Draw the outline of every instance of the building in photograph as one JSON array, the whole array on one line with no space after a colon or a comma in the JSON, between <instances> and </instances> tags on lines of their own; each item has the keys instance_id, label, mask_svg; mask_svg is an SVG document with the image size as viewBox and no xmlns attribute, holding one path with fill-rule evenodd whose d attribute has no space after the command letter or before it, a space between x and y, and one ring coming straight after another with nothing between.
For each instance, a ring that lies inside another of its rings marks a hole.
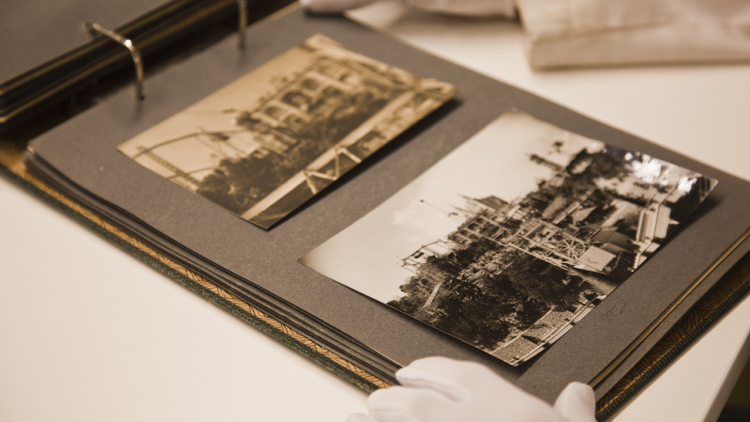
<instances>
[{"instance_id":1,"label":"building in photograph","mask_svg":"<svg viewBox=\"0 0 750 422\"><path fill-rule=\"evenodd\" d=\"M320 55L300 72L287 80L275 91L262 99L252 109L236 111L231 123L237 129L213 132L200 130L142 148L133 158L166 177L194 191L198 189L203 178L217 169L223 160L235 160L255 154L261 157L270 153L286 156L300 146L301 142L310 139L310 134L305 133L314 122L323 122L329 119L342 119L357 112L357 108L391 95L396 83L372 70L353 61L337 60Z\"/></svg>"},{"instance_id":2,"label":"building in photograph","mask_svg":"<svg viewBox=\"0 0 750 422\"><path fill-rule=\"evenodd\" d=\"M444 238L422 247L403 260L403 266L413 272L419 288L410 285L407 293L421 296L420 312L430 318L440 316L441 298L452 296L445 289L455 289L463 284L475 291L489 292L502 273L523 258L524 262L538 260L553 268L557 278L547 278L547 282L563 284L575 283L580 296L565 305L545 305L546 312L532 324L517 324L510 336L493 348L491 353L514 365L524 362L542 351L565 333L629 276L659 245L675 222L670 217L672 203L680 198L674 193L682 178L679 174L657 187L648 185L633 175L622 161L614 159L605 151L592 154L582 151L565 167L533 154L529 160L556 171L550 179L539 182L536 189L523 197L510 201L492 196L481 198L463 198L465 203L450 215L462 219L458 227ZM497 315L496 317L516 324L518 319L512 315ZM533 272L526 277L538 277Z\"/></svg>"},{"instance_id":3,"label":"building in photograph","mask_svg":"<svg viewBox=\"0 0 750 422\"><path fill-rule=\"evenodd\" d=\"M281 153L295 147L300 139L305 137L305 131L312 122L325 120L329 118L340 119L356 112L356 108L366 102L391 96L396 85L394 81L354 61L319 56L304 69L290 78L276 91L259 102L254 109L242 112L234 119L234 123L255 133L271 135L275 141L282 145Z\"/></svg>"}]
</instances>

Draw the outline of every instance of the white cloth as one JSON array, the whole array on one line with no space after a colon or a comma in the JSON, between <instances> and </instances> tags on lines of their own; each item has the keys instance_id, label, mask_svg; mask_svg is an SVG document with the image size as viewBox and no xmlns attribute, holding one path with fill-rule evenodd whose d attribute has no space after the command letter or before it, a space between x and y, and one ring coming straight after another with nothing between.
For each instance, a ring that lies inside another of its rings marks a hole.
<instances>
[{"instance_id":1,"label":"white cloth","mask_svg":"<svg viewBox=\"0 0 750 422\"><path fill-rule=\"evenodd\" d=\"M528 60L533 68L671 63L750 61L750 0L515 0L516 6L528 36ZM425 11L472 16L515 16L514 0L402 0L405 4ZM336 12L366 5L376 0L301 0L303 5L311 10L321 12Z\"/></svg>"},{"instance_id":2,"label":"white cloth","mask_svg":"<svg viewBox=\"0 0 750 422\"><path fill-rule=\"evenodd\" d=\"M435 13L440 13L457 15L481 17L486 16L514 16L515 12L514 0L401 0L401 2L413 8ZM360 7L374 2L377 0L300 0L301 4L305 7L315 12L326 13L333 13Z\"/></svg>"},{"instance_id":3,"label":"white cloth","mask_svg":"<svg viewBox=\"0 0 750 422\"><path fill-rule=\"evenodd\" d=\"M545 402L525 392L481 365L469 362L462 362L440 357L433 357L418 360L397 372L396 377L402 386L375 391L368 399L369 416L362 414L350 415L347 422L524 422L595 422L595 401L593 390L585 384L572 383L560 394L553 408Z\"/></svg>"},{"instance_id":4,"label":"white cloth","mask_svg":"<svg viewBox=\"0 0 750 422\"><path fill-rule=\"evenodd\" d=\"M576 66L729 61L750 61L750 1L746 0L516 0L520 15L529 38L528 59L533 68Z\"/></svg>"}]
</instances>

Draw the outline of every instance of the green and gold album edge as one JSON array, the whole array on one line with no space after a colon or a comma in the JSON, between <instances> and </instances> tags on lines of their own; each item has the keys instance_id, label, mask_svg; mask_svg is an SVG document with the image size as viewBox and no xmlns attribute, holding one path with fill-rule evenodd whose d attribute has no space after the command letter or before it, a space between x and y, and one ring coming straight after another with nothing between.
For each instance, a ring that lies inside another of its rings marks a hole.
<instances>
[{"instance_id":1,"label":"green and gold album edge","mask_svg":"<svg viewBox=\"0 0 750 422\"><path fill-rule=\"evenodd\" d=\"M183 267L181 272L168 264L181 266L115 226L65 196L28 172L17 163L11 162L0 154L0 171L19 184L135 257L189 290L262 332L366 393L391 386L384 381L358 367L244 302L207 280ZM659 371L665 367L750 290L750 275L746 274L741 284L735 288L737 283L730 279L720 283L710 292L661 339L650 352L597 403L597 420L604 420L648 383ZM750 264L750 257L745 257L740 264ZM690 320L698 317L700 322L694 325ZM750 265L742 265L746 272L750 272ZM701 308L707 302L710 313ZM713 306L710 302L718 300L718 305ZM681 340L674 342L674 336L679 336ZM121 238L124 233L128 240Z\"/></svg>"},{"instance_id":2,"label":"green and gold album edge","mask_svg":"<svg viewBox=\"0 0 750 422\"><path fill-rule=\"evenodd\" d=\"M602 421L611 415L630 398L647 385L649 381L670 363L708 328L719 319L750 291L750 255L746 255L703 297L675 324L633 368L598 401L596 415L598 420Z\"/></svg>"},{"instance_id":3,"label":"green and gold album edge","mask_svg":"<svg viewBox=\"0 0 750 422\"><path fill-rule=\"evenodd\" d=\"M102 224L93 221L89 216L61 201L57 196L61 194L48 186L43 189L22 175L8 168L5 163L0 161L0 171L23 187L34 193L53 206L116 245L128 253L184 287L246 323L364 392L369 393L380 388L388 388L389 384L321 346L308 338L260 311L189 270L187 275L169 266L165 261L172 261L165 256L144 251L141 246L147 246L139 240L132 239L138 246L134 245L123 239L112 231L118 228L102 219ZM47 189L54 191L55 195L51 194ZM44 183L36 179L36 183Z\"/></svg>"}]
</instances>

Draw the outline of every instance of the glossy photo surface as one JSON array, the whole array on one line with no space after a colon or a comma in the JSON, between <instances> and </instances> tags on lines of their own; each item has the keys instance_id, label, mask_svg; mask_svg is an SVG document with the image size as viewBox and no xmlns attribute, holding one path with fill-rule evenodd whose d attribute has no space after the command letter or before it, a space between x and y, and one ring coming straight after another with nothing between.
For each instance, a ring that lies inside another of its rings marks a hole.
<instances>
[{"instance_id":1,"label":"glossy photo surface","mask_svg":"<svg viewBox=\"0 0 750 422\"><path fill-rule=\"evenodd\" d=\"M505 113L366 216L300 259L302 263L321 273L517 367L547 349L589 313L657 251L712 190L717 182L700 174L638 152L626 150L558 128L520 111Z\"/></svg>"},{"instance_id":2,"label":"glossy photo surface","mask_svg":"<svg viewBox=\"0 0 750 422\"><path fill-rule=\"evenodd\" d=\"M421 77L352 52L322 35L316 35L172 117L120 145L118 149L136 162L252 223L267 229L452 97L456 90L452 85Z\"/></svg>"}]
</instances>

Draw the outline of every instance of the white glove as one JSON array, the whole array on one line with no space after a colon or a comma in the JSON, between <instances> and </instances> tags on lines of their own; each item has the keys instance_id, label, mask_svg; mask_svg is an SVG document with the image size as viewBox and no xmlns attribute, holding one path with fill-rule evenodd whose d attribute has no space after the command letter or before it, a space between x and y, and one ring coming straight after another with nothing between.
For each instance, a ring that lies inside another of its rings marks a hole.
<instances>
[{"instance_id":1,"label":"white glove","mask_svg":"<svg viewBox=\"0 0 750 422\"><path fill-rule=\"evenodd\" d=\"M403 3L410 7L436 13L441 13L468 16L506 16L511 17L515 15L515 9L513 0L399 0ZM314 12L327 13L334 13L357 8L374 2L378 0L300 0L301 4L306 8Z\"/></svg>"},{"instance_id":2,"label":"white glove","mask_svg":"<svg viewBox=\"0 0 750 422\"><path fill-rule=\"evenodd\" d=\"M415 361L395 374L402 386L374 391L368 399L369 416L362 414L352 414L346 422L569 422L595 422L595 400L592 388L582 383L570 383L559 396L553 408L542 400L525 392L481 365L470 362L463 362L440 357L432 357Z\"/></svg>"}]
</instances>

